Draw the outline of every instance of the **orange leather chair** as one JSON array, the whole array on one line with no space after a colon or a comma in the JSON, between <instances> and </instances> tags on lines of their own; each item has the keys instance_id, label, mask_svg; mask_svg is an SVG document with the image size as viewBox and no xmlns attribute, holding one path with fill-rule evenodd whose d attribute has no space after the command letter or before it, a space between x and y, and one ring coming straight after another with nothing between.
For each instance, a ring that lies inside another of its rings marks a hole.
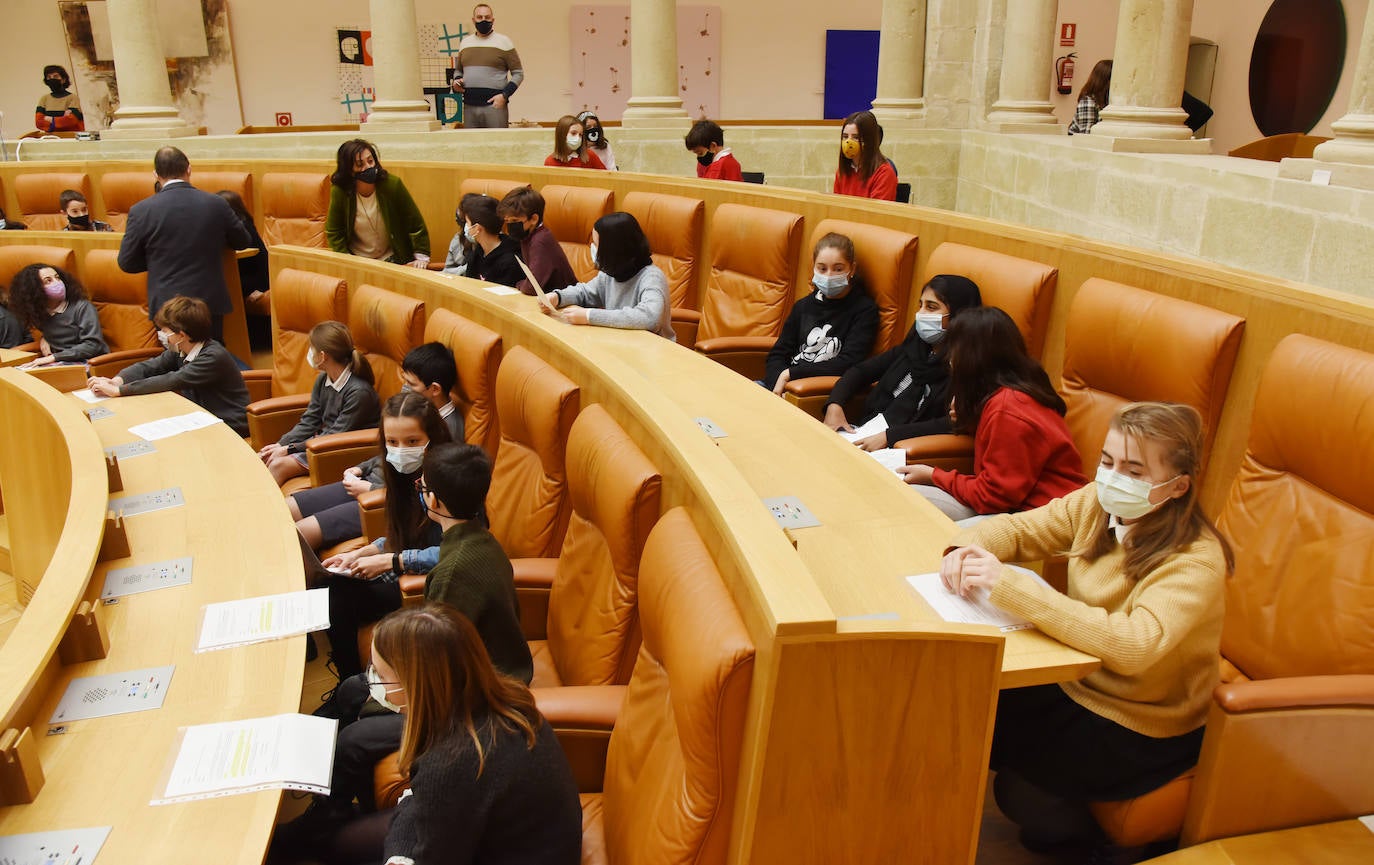
<instances>
[{"instance_id":1,"label":"orange leather chair","mask_svg":"<svg viewBox=\"0 0 1374 865\"><path fill-rule=\"evenodd\" d=\"M199 170L193 168L190 180L196 188L213 194L225 190L237 193L252 213L254 206L252 173L244 171L221 171Z\"/></svg>"},{"instance_id":2,"label":"orange leather chair","mask_svg":"<svg viewBox=\"0 0 1374 865\"><path fill-rule=\"evenodd\" d=\"M154 181L149 172L140 171L136 172L109 172L101 176L99 183L104 207L105 219L116 231L123 231L126 226L129 212L133 205L154 194Z\"/></svg>"},{"instance_id":3,"label":"orange leather chair","mask_svg":"<svg viewBox=\"0 0 1374 865\"><path fill-rule=\"evenodd\" d=\"M110 249L91 249L83 259L83 283L99 317L103 335L111 351L87 361L91 376L113 377L135 362L162 354L163 350L158 341L155 328L148 316L147 301L147 273L129 274L120 269L117 263L117 251Z\"/></svg>"},{"instance_id":4,"label":"orange leather chair","mask_svg":"<svg viewBox=\"0 0 1374 865\"><path fill-rule=\"evenodd\" d=\"M624 684L628 681L639 645L637 605L640 558L649 532L659 517L662 479L654 465L600 405L584 408L572 425L566 448L567 483L572 512L558 559L517 559L513 562L523 624L528 623L534 667L533 687Z\"/></svg>"},{"instance_id":5,"label":"orange leather chair","mask_svg":"<svg viewBox=\"0 0 1374 865\"><path fill-rule=\"evenodd\" d=\"M287 244L309 247L326 248L325 226L330 194L329 174L270 172L262 176L260 234L268 245Z\"/></svg>"},{"instance_id":6,"label":"orange leather chair","mask_svg":"<svg viewBox=\"0 0 1374 865\"><path fill-rule=\"evenodd\" d=\"M1297 334L1280 341L1260 379L1245 457L1217 523L1236 553L1236 571L1227 581L1220 664L1222 684L1216 689L1198 767L1166 786L1134 800L1093 804L1094 815L1117 844L1136 846L1181 834L1184 845L1225 837L1344 819L1374 811L1374 649L1374 632L1369 625L1374 589L1374 458L1374 355Z\"/></svg>"},{"instance_id":7,"label":"orange leather chair","mask_svg":"<svg viewBox=\"0 0 1374 865\"><path fill-rule=\"evenodd\" d=\"M94 209L89 176L81 172L45 172L15 175L13 179L15 193L19 209L18 219L26 223L31 230L60 230L67 225L67 219L60 207L60 195L64 190L71 189L81 192Z\"/></svg>"},{"instance_id":8,"label":"orange leather chair","mask_svg":"<svg viewBox=\"0 0 1374 865\"><path fill-rule=\"evenodd\" d=\"M879 354L898 344L906 334L909 319L908 304L912 297L918 238L914 235L885 228L847 221L828 219L821 221L812 232L811 247L822 237L831 232L847 235L855 244L857 270L878 306L880 321L878 334L872 353ZM784 388L784 399L819 418L822 414L830 391L839 380L839 376L820 376L789 381Z\"/></svg>"},{"instance_id":9,"label":"orange leather chair","mask_svg":"<svg viewBox=\"0 0 1374 865\"><path fill-rule=\"evenodd\" d=\"M1039 262L953 242L945 242L937 246L921 271L913 290L912 307L919 305L919 294L929 280L939 274L962 275L974 281L979 287L983 305L1000 307L1015 321L1026 343L1029 354L1038 359L1042 356L1058 274L1057 268ZM973 441L971 437L962 435L938 435L906 440L896 444L907 451L907 460L965 472L972 472Z\"/></svg>"},{"instance_id":10,"label":"orange leather chair","mask_svg":"<svg viewBox=\"0 0 1374 865\"><path fill-rule=\"evenodd\" d=\"M571 508L566 488L565 444L580 406L580 388L556 369L521 346L507 351L496 377L496 398L501 438L495 459L487 509L492 532L510 558L545 558L555 556L561 548Z\"/></svg>"},{"instance_id":11,"label":"orange leather chair","mask_svg":"<svg viewBox=\"0 0 1374 865\"><path fill-rule=\"evenodd\" d=\"M1121 405L1137 401L1164 401L1188 404L1200 410L1205 423L1203 464L1214 437L1243 332L1244 320L1218 310L1101 279L1087 279L1072 300L1066 324L1064 365L1060 390L1069 409L1065 418L1083 461L1086 476L1093 477L1111 417Z\"/></svg>"},{"instance_id":12,"label":"orange leather chair","mask_svg":"<svg viewBox=\"0 0 1374 865\"><path fill-rule=\"evenodd\" d=\"M464 437L467 442L483 447L493 460L499 451L500 427L495 395L496 381L502 357L502 337L497 333L445 309L437 309L430 315L425 327L424 342L439 341L453 350L458 372L458 381L450 396L464 416Z\"/></svg>"},{"instance_id":13,"label":"orange leather chair","mask_svg":"<svg viewBox=\"0 0 1374 865\"><path fill-rule=\"evenodd\" d=\"M691 318L700 318L694 342L696 349L716 361L752 379L762 378L766 354L776 339L793 302L794 286L801 240L802 217L793 213L735 204L722 204L714 210L708 231L711 265L699 317L685 310L674 313L689 327Z\"/></svg>"},{"instance_id":14,"label":"orange leather chair","mask_svg":"<svg viewBox=\"0 0 1374 865\"><path fill-rule=\"evenodd\" d=\"M544 223L558 240L575 274L580 281L589 281L597 272L590 253L590 236L596 220L612 211L613 193L607 189L546 185L540 191L546 201ZM559 288L562 286L546 286L546 288Z\"/></svg>"},{"instance_id":15,"label":"orange leather chair","mask_svg":"<svg viewBox=\"0 0 1374 865\"><path fill-rule=\"evenodd\" d=\"M70 273L76 273L76 258L73 250L65 247L41 245L15 245L11 246L0 246L0 285L7 289L16 274L26 266L36 263L59 267Z\"/></svg>"},{"instance_id":16,"label":"orange leather chair","mask_svg":"<svg viewBox=\"0 0 1374 865\"><path fill-rule=\"evenodd\" d=\"M705 205L703 200L658 193L636 191L626 195L622 203L623 209L634 216L646 234L654 263L665 273L668 282L670 302L674 309L698 309L698 258L703 236ZM679 334L679 343L690 346L695 341L683 342L683 334Z\"/></svg>"},{"instance_id":17,"label":"orange leather chair","mask_svg":"<svg viewBox=\"0 0 1374 865\"><path fill-rule=\"evenodd\" d=\"M526 185L524 182L506 179L492 178L467 178L460 183L459 201L465 194L483 194L495 198L499 202L510 190Z\"/></svg>"},{"instance_id":18,"label":"orange leather chair","mask_svg":"<svg viewBox=\"0 0 1374 865\"><path fill-rule=\"evenodd\" d=\"M268 296L272 303L272 369L250 369L242 375L254 400L249 405L249 439L255 450L276 441L300 420L311 400L311 390L319 374L305 362L305 355L311 345L311 329L322 321L345 321L348 317L348 285L343 280L291 268L282 268L276 277L275 286Z\"/></svg>"}]
</instances>

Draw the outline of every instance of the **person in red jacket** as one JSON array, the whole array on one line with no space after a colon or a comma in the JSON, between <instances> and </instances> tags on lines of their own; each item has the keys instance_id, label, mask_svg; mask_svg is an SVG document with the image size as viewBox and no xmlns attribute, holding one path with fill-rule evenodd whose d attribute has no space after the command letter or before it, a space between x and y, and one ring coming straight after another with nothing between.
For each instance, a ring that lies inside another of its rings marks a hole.
<instances>
[{"instance_id":1,"label":"person in red jacket","mask_svg":"<svg viewBox=\"0 0 1374 865\"><path fill-rule=\"evenodd\" d=\"M84 120L78 97L69 91L71 80L66 70L60 65L49 65L44 67L44 82L51 92L41 96L36 109L35 125L38 130L44 132L74 132L85 131Z\"/></svg>"},{"instance_id":2,"label":"person in red jacket","mask_svg":"<svg viewBox=\"0 0 1374 865\"><path fill-rule=\"evenodd\" d=\"M1088 482L1082 471L1082 461L1064 419L1066 408L1040 364L1029 356L1019 330L1009 315L997 307L970 308L951 323L948 333L953 431L974 435L974 473L970 475L920 464L903 467L905 478L952 520L967 521L986 515L1023 511L1038 507L1083 487Z\"/></svg>"},{"instance_id":3,"label":"person in red jacket","mask_svg":"<svg viewBox=\"0 0 1374 865\"><path fill-rule=\"evenodd\" d=\"M583 125L575 116L565 115L556 124L554 139L554 152L547 157L544 164L551 167L569 167L605 170L606 167L590 148L585 138Z\"/></svg>"},{"instance_id":4,"label":"person in red jacket","mask_svg":"<svg viewBox=\"0 0 1374 865\"><path fill-rule=\"evenodd\" d=\"M698 164L696 171L698 178L718 180L743 181L742 170L739 162L723 144L723 131L719 125L709 120L700 120L695 122L684 139L685 147L697 157Z\"/></svg>"},{"instance_id":5,"label":"person in red jacket","mask_svg":"<svg viewBox=\"0 0 1374 865\"><path fill-rule=\"evenodd\" d=\"M842 126L839 159L832 191L836 194L895 201L897 188L897 175L891 164L881 152L881 132L875 116L868 110L849 115Z\"/></svg>"}]
</instances>

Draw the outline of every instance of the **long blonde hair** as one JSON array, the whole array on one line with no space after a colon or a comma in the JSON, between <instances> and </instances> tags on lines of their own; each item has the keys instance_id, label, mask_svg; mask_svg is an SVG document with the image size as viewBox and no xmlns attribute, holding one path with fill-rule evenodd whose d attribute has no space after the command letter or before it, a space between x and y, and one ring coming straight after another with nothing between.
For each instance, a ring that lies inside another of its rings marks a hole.
<instances>
[{"instance_id":1,"label":"long blonde hair","mask_svg":"<svg viewBox=\"0 0 1374 865\"><path fill-rule=\"evenodd\" d=\"M1202 510L1198 502L1198 480L1203 442L1203 422L1200 413L1191 406L1168 403L1134 403L1122 407L1112 419L1111 427L1138 444L1147 441L1159 442L1169 465L1179 476L1187 475L1191 483L1182 496L1168 500L1135 523L1122 544L1125 555L1123 569L1130 579L1139 580L1161 565L1169 556L1194 542L1206 531L1217 539L1222 549L1228 574L1234 567L1234 556L1230 544ZM1107 514L1098 506L1093 512L1086 541L1069 553L1092 562L1111 552L1118 542L1110 529Z\"/></svg>"},{"instance_id":2,"label":"long blonde hair","mask_svg":"<svg viewBox=\"0 0 1374 865\"><path fill-rule=\"evenodd\" d=\"M360 378L370 384L375 384L373 371L365 356L355 347L351 334L346 325L338 321L328 320L315 324L309 335L311 345L318 351L325 353L337 362L347 365L351 374Z\"/></svg>"},{"instance_id":3,"label":"long blonde hair","mask_svg":"<svg viewBox=\"0 0 1374 865\"><path fill-rule=\"evenodd\" d=\"M497 672L474 625L456 609L442 602L430 602L421 607L400 609L383 619L373 635L375 650L392 667L407 695L406 719L398 760L401 771L408 774L415 759L442 741L455 736L466 736L478 753L478 777L484 768L486 752L494 745L496 729L522 732L528 748L533 749L542 717L527 686Z\"/></svg>"}]
</instances>

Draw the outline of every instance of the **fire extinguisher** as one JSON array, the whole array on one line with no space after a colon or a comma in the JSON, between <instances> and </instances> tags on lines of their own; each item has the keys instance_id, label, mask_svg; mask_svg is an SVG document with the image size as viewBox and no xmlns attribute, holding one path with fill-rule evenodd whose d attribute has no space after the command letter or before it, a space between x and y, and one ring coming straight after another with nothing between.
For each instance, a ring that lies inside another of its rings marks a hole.
<instances>
[{"instance_id":1,"label":"fire extinguisher","mask_svg":"<svg viewBox=\"0 0 1374 865\"><path fill-rule=\"evenodd\" d=\"M1072 82L1074 70L1076 53L1070 53L1057 59L1055 65L1058 94L1069 95L1072 91Z\"/></svg>"}]
</instances>

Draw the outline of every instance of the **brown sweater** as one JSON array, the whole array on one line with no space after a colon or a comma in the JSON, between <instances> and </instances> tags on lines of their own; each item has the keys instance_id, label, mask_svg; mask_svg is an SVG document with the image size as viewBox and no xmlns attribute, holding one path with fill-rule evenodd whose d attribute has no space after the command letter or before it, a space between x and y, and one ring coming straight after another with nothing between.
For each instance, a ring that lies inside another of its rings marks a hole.
<instances>
[{"instance_id":1,"label":"brown sweater","mask_svg":"<svg viewBox=\"0 0 1374 865\"><path fill-rule=\"evenodd\" d=\"M1132 582L1122 571L1123 553L1119 547L1094 562L1075 557L1069 560L1067 593L1062 595L1011 569L1004 569L990 597L997 606L1028 619L1048 635L1102 659L1102 668L1081 680L1060 685L1071 699L1089 710L1144 735L1160 738L1184 734L1205 724L1211 692L1218 682L1218 657L1223 614L1224 555L1216 538L1205 532L1198 540L1181 550L1141 580ZM1094 485L1090 485L1035 510L988 519L959 534L954 545L979 544L1004 561L1037 561L1083 543L1091 515L1099 509Z\"/></svg>"}]
</instances>

